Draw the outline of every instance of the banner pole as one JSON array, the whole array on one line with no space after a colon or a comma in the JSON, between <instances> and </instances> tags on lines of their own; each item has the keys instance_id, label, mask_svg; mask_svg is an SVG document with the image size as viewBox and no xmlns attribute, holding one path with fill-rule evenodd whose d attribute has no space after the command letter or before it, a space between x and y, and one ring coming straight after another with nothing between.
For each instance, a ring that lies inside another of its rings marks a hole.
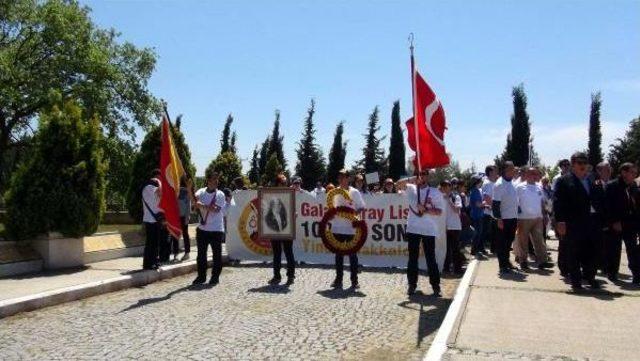
<instances>
[{"instance_id":1,"label":"banner pole","mask_svg":"<svg viewBox=\"0 0 640 361\"><path fill-rule=\"evenodd\" d=\"M416 179L420 178L420 174L422 170L422 167L420 161L420 154L419 137L418 126L416 116L416 109L415 94L416 90L415 83L415 72L414 49L414 34L410 33L409 37L410 47L410 57L412 92L412 109L414 125L414 136L416 148L416 160L417 170ZM416 185L417 191L418 204L422 203L421 202L420 195L420 188L419 184Z\"/></svg>"}]
</instances>

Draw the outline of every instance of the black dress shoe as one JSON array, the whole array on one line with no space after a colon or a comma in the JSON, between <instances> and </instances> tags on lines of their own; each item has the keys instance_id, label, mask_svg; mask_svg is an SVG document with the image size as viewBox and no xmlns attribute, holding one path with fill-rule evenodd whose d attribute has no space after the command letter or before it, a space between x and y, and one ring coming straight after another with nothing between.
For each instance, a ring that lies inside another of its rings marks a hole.
<instances>
[{"instance_id":1,"label":"black dress shoe","mask_svg":"<svg viewBox=\"0 0 640 361\"><path fill-rule=\"evenodd\" d=\"M339 280L337 279L333 281L330 287L336 289L342 289L343 287L342 280Z\"/></svg>"},{"instance_id":2,"label":"black dress shoe","mask_svg":"<svg viewBox=\"0 0 640 361\"><path fill-rule=\"evenodd\" d=\"M513 271L509 268L502 268L499 270L499 274L503 275L506 274L511 274L512 272Z\"/></svg>"},{"instance_id":3,"label":"black dress shoe","mask_svg":"<svg viewBox=\"0 0 640 361\"><path fill-rule=\"evenodd\" d=\"M572 291L576 292L580 292L584 290L585 289L581 286L583 285L578 284L574 284L571 286L572 290Z\"/></svg>"},{"instance_id":4,"label":"black dress shoe","mask_svg":"<svg viewBox=\"0 0 640 361\"><path fill-rule=\"evenodd\" d=\"M272 285L276 285L280 283L281 282L281 278L279 277L274 277L268 281L268 284Z\"/></svg>"},{"instance_id":5,"label":"black dress shoe","mask_svg":"<svg viewBox=\"0 0 640 361\"><path fill-rule=\"evenodd\" d=\"M295 277L288 277L286 282L285 285L288 286L293 285L294 283Z\"/></svg>"},{"instance_id":6,"label":"black dress shoe","mask_svg":"<svg viewBox=\"0 0 640 361\"><path fill-rule=\"evenodd\" d=\"M209 282L210 285L215 286L219 284L219 280L216 276L216 278L212 277Z\"/></svg>"},{"instance_id":7,"label":"black dress shoe","mask_svg":"<svg viewBox=\"0 0 640 361\"><path fill-rule=\"evenodd\" d=\"M353 281L351 285L351 289L356 290L360 289L360 287L358 281Z\"/></svg>"},{"instance_id":8,"label":"black dress shoe","mask_svg":"<svg viewBox=\"0 0 640 361\"><path fill-rule=\"evenodd\" d=\"M202 284L207 280L203 277L198 277L191 283L194 285Z\"/></svg>"},{"instance_id":9,"label":"black dress shoe","mask_svg":"<svg viewBox=\"0 0 640 361\"><path fill-rule=\"evenodd\" d=\"M434 288L433 293L433 297L440 298L441 296L441 292L440 288Z\"/></svg>"},{"instance_id":10,"label":"black dress shoe","mask_svg":"<svg viewBox=\"0 0 640 361\"><path fill-rule=\"evenodd\" d=\"M549 269L553 267L553 264L549 262L543 262L538 265L538 269Z\"/></svg>"},{"instance_id":11,"label":"black dress shoe","mask_svg":"<svg viewBox=\"0 0 640 361\"><path fill-rule=\"evenodd\" d=\"M410 296L415 294L416 290L416 286L409 286L407 291L407 295L409 295Z\"/></svg>"},{"instance_id":12,"label":"black dress shoe","mask_svg":"<svg viewBox=\"0 0 640 361\"><path fill-rule=\"evenodd\" d=\"M608 275L607 277L609 281L613 283L618 282L618 276L616 275Z\"/></svg>"},{"instance_id":13,"label":"black dress shoe","mask_svg":"<svg viewBox=\"0 0 640 361\"><path fill-rule=\"evenodd\" d=\"M589 284L592 289L601 289L601 287L600 282L599 284L596 280L592 280L588 282L590 283Z\"/></svg>"},{"instance_id":14,"label":"black dress shoe","mask_svg":"<svg viewBox=\"0 0 640 361\"><path fill-rule=\"evenodd\" d=\"M640 285L640 276L634 276L632 282L632 284L636 285Z\"/></svg>"}]
</instances>

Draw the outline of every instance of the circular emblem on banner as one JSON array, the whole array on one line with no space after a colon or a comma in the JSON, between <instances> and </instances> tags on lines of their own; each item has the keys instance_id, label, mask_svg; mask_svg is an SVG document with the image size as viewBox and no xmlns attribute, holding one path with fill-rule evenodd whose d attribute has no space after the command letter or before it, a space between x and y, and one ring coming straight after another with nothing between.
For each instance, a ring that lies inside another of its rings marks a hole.
<instances>
[{"instance_id":1,"label":"circular emblem on banner","mask_svg":"<svg viewBox=\"0 0 640 361\"><path fill-rule=\"evenodd\" d=\"M238 230L240 237L247 248L256 253L262 255L271 255L272 253L271 245L269 240L262 239L258 237L258 211L257 207L259 206L258 199L256 197L246 205L242 212L238 221Z\"/></svg>"},{"instance_id":2,"label":"circular emblem on banner","mask_svg":"<svg viewBox=\"0 0 640 361\"><path fill-rule=\"evenodd\" d=\"M349 207L343 206L335 207L335 197L341 196L348 201L352 201L347 191L341 188L336 188L327 193L327 204L328 210L324 215L320 223L320 236L325 247L332 252L339 255L347 255L355 253L359 251L366 241L368 229L365 221L359 219L355 210ZM343 241L337 240L328 225L329 221L337 217L350 221L355 230L354 236L349 240Z\"/></svg>"}]
</instances>

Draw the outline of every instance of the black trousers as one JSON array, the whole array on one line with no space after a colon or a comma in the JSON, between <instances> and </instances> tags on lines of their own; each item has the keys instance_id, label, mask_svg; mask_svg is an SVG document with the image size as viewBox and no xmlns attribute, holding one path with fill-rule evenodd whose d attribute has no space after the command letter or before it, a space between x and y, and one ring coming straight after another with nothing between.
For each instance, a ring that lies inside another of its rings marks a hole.
<instances>
[{"instance_id":1,"label":"black trousers","mask_svg":"<svg viewBox=\"0 0 640 361\"><path fill-rule=\"evenodd\" d=\"M224 232L218 232L204 231L198 228L196 232L197 250L197 269L199 278L206 278L207 270L207 255L208 247L211 246L213 254L212 279L218 280L222 269L222 242L224 238Z\"/></svg>"},{"instance_id":2,"label":"black trousers","mask_svg":"<svg viewBox=\"0 0 640 361\"><path fill-rule=\"evenodd\" d=\"M409 286L413 287L417 286L418 276L418 262L420 247L422 245L426 260L430 283L434 290L440 290L440 273L435 256L435 237L422 235L419 234L407 233L408 246L409 256L407 268L407 277Z\"/></svg>"},{"instance_id":3,"label":"black trousers","mask_svg":"<svg viewBox=\"0 0 640 361\"><path fill-rule=\"evenodd\" d=\"M447 230L446 234L447 242L447 251L446 256L443 267L443 271L452 271L457 272L461 270L462 266L462 255L460 251L460 230ZM452 265L453 269L450 268Z\"/></svg>"},{"instance_id":4,"label":"black trousers","mask_svg":"<svg viewBox=\"0 0 640 361\"><path fill-rule=\"evenodd\" d=\"M590 222L575 224L567 224L567 233L563 239L564 247L564 261L571 278L572 285L580 285L583 278L589 281L594 281L596 272L596 249L598 242L598 231L599 223L594 216Z\"/></svg>"},{"instance_id":5,"label":"black trousers","mask_svg":"<svg viewBox=\"0 0 640 361\"><path fill-rule=\"evenodd\" d=\"M517 227L517 219L503 219L503 229L498 231L497 244L497 253L499 264L500 269L506 269L510 267L510 252L512 244L514 240Z\"/></svg>"},{"instance_id":6,"label":"black trousers","mask_svg":"<svg viewBox=\"0 0 640 361\"><path fill-rule=\"evenodd\" d=\"M357 253L349 254L350 274L350 278L352 283L358 283L358 258ZM342 282L343 278L344 268L344 256L336 254L335 257L336 279L337 281ZM345 242L353 238L353 235L333 234L337 241Z\"/></svg>"},{"instance_id":7,"label":"black trousers","mask_svg":"<svg viewBox=\"0 0 640 361\"><path fill-rule=\"evenodd\" d=\"M484 214L483 219L483 236L482 238L486 249L487 244L492 254L495 254L497 251L497 224L495 218L489 215Z\"/></svg>"},{"instance_id":8,"label":"black trousers","mask_svg":"<svg viewBox=\"0 0 640 361\"><path fill-rule=\"evenodd\" d=\"M288 240L271 240L271 244L273 255L273 266L274 278L281 278L280 272L282 267L282 251L284 251L285 256L287 264L287 278L295 278L295 260L292 246L294 241Z\"/></svg>"},{"instance_id":9,"label":"black trousers","mask_svg":"<svg viewBox=\"0 0 640 361\"><path fill-rule=\"evenodd\" d=\"M188 230L189 220L188 216L186 217L181 217L182 233L184 245L184 249L185 253L190 253L190 238Z\"/></svg>"},{"instance_id":10,"label":"black trousers","mask_svg":"<svg viewBox=\"0 0 640 361\"><path fill-rule=\"evenodd\" d=\"M160 235L160 224L156 222L157 223L151 223L145 222L144 224L146 237L145 242L143 257L143 269L150 269L158 264L158 242Z\"/></svg>"},{"instance_id":11,"label":"black trousers","mask_svg":"<svg viewBox=\"0 0 640 361\"><path fill-rule=\"evenodd\" d=\"M160 234L158 242L159 254L159 258L160 262L167 262L170 260L171 248L171 238L173 238L165 228L161 226Z\"/></svg>"},{"instance_id":12,"label":"black trousers","mask_svg":"<svg viewBox=\"0 0 640 361\"><path fill-rule=\"evenodd\" d=\"M638 244L639 232L637 226L630 224L623 224L623 230L621 233L611 230L608 232L606 261L606 273L610 276L617 276L619 271L620 266L622 242L624 241L626 250L629 268L634 277L640 277L640 245Z\"/></svg>"}]
</instances>

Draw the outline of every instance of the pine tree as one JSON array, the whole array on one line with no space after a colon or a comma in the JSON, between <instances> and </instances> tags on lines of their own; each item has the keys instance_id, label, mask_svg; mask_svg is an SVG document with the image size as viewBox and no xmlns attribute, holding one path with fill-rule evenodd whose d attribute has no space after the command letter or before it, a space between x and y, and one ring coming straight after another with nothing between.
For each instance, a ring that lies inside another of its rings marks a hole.
<instances>
[{"instance_id":1,"label":"pine tree","mask_svg":"<svg viewBox=\"0 0 640 361\"><path fill-rule=\"evenodd\" d=\"M323 181L326 176L326 164L324 156L319 146L315 142L315 136L316 130L313 121L313 116L315 112L315 102L312 98L305 122L304 129L302 133L302 138L298 144L297 154L298 160L295 168L296 174L302 178L302 188L309 190L313 189L317 181Z\"/></svg>"},{"instance_id":2,"label":"pine tree","mask_svg":"<svg viewBox=\"0 0 640 361\"><path fill-rule=\"evenodd\" d=\"M277 156L274 152L270 157L267 163L265 168L265 172L262 176L261 180L263 185L273 185L274 181L276 177L279 173L283 172L283 168L278 160Z\"/></svg>"},{"instance_id":3,"label":"pine tree","mask_svg":"<svg viewBox=\"0 0 640 361\"><path fill-rule=\"evenodd\" d=\"M344 123L342 120L337 126L334 134L334 138L332 146L329 155L329 160L327 170L327 182L331 182L336 184L337 180L337 176L339 171L344 168L345 164L347 142L343 140L344 127Z\"/></svg>"},{"instance_id":4,"label":"pine tree","mask_svg":"<svg viewBox=\"0 0 640 361\"><path fill-rule=\"evenodd\" d=\"M512 92L514 112L511 117L511 131L507 138L507 143L504 151L500 157L500 163L509 160L513 162L517 166L523 166L529 163L529 155L531 136L529 117L526 109L527 103L527 98L525 93L523 83L513 88Z\"/></svg>"},{"instance_id":5,"label":"pine tree","mask_svg":"<svg viewBox=\"0 0 640 361\"><path fill-rule=\"evenodd\" d=\"M589 132L588 151L589 163L595 168L598 163L602 162L603 158L603 153L601 148L602 138L600 115L601 101L601 93L599 92L591 95L591 105L589 123Z\"/></svg>"},{"instance_id":6,"label":"pine tree","mask_svg":"<svg viewBox=\"0 0 640 361\"><path fill-rule=\"evenodd\" d=\"M269 159L269 149L270 139L268 136L262 144L260 149L258 165L259 172L260 178L265 173L266 165Z\"/></svg>"},{"instance_id":7,"label":"pine tree","mask_svg":"<svg viewBox=\"0 0 640 361\"><path fill-rule=\"evenodd\" d=\"M377 133L380 129L379 122L379 111L377 105L369 117L367 132L365 135L365 146L363 149L363 159L357 163L358 167L363 168L366 173L378 172L382 175L386 174L387 170L387 160L383 149L381 143L386 137L386 136L379 138Z\"/></svg>"},{"instance_id":8,"label":"pine tree","mask_svg":"<svg viewBox=\"0 0 640 361\"><path fill-rule=\"evenodd\" d=\"M235 153L228 151L227 152L221 153L209 164L205 171L205 175L215 171L219 174L219 188L231 187L233 179L242 176L242 163Z\"/></svg>"},{"instance_id":9,"label":"pine tree","mask_svg":"<svg viewBox=\"0 0 640 361\"><path fill-rule=\"evenodd\" d=\"M105 208L105 175L106 165L103 160L100 124L97 117L89 118L75 102L67 102L60 109L56 106L40 114L39 128L35 135L30 154L12 176L6 196L7 217L6 222L6 234L11 239L20 240L55 231L69 237L78 237L95 233Z\"/></svg>"},{"instance_id":10,"label":"pine tree","mask_svg":"<svg viewBox=\"0 0 640 361\"><path fill-rule=\"evenodd\" d=\"M229 151L233 153L237 153L237 148L236 144L237 138L237 134L235 130L234 130L232 134L229 147Z\"/></svg>"},{"instance_id":11,"label":"pine tree","mask_svg":"<svg viewBox=\"0 0 640 361\"><path fill-rule=\"evenodd\" d=\"M221 148L220 153L224 153L230 150L231 144L230 140L231 130L231 126L234 120L232 114L230 113L226 119L221 138Z\"/></svg>"},{"instance_id":12,"label":"pine tree","mask_svg":"<svg viewBox=\"0 0 640 361\"><path fill-rule=\"evenodd\" d=\"M267 159L270 159L271 154L276 154L279 163L285 173L287 168L287 164L286 160L284 156L284 136L280 134L280 111L276 109L275 113L275 117L274 126L270 137L270 141L268 151L268 155Z\"/></svg>"},{"instance_id":13,"label":"pine tree","mask_svg":"<svg viewBox=\"0 0 640 361\"><path fill-rule=\"evenodd\" d=\"M638 118L634 119L630 122L630 125L623 138L616 139L616 143L612 144L610 150L608 158L614 172L618 171L620 165L626 162L631 162L637 164L640 159L640 115Z\"/></svg>"},{"instance_id":14,"label":"pine tree","mask_svg":"<svg viewBox=\"0 0 640 361\"><path fill-rule=\"evenodd\" d=\"M254 149L253 154L251 160L251 164L249 172L247 176L248 177L251 184L259 185L260 181L259 156L259 153L257 145Z\"/></svg>"},{"instance_id":15,"label":"pine tree","mask_svg":"<svg viewBox=\"0 0 640 361\"><path fill-rule=\"evenodd\" d=\"M404 136L401 126L400 111L400 106L399 101L395 101L393 105L391 117L391 133L389 153L389 172L388 176L395 180L397 180L406 174L406 166Z\"/></svg>"}]
</instances>

